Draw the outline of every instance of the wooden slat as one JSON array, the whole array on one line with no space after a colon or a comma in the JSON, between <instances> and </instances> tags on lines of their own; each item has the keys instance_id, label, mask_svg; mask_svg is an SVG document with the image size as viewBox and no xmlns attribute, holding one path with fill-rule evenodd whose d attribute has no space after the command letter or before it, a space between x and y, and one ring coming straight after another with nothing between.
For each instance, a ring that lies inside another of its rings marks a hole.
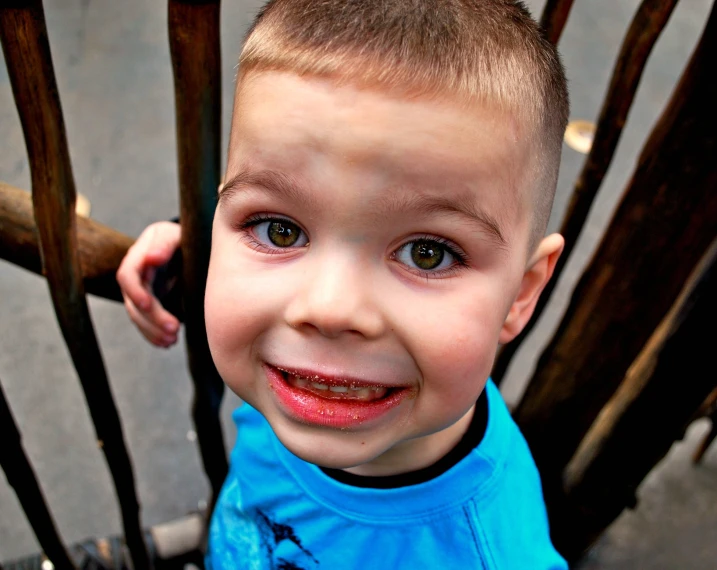
<instances>
[{"instance_id":1,"label":"wooden slat","mask_svg":"<svg viewBox=\"0 0 717 570\"><path fill-rule=\"evenodd\" d=\"M711 444L717 437L717 378L715 378L715 387L702 404L691 420L706 418L711 422L711 429L704 437L696 449L693 455L692 460L694 464L699 464Z\"/></svg>"},{"instance_id":2,"label":"wooden slat","mask_svg":"<svg viewBox=\"0 0 717 570\"><path fill-rule=\"evenodd\" d=\"M565 315L555 335L539 360L536 371L515 414L541 470L548 503L559 497L561 473L588 429L624 377L627 370L672 305L683 285L717 233L717 111L717 83L714 79L714 63L717 58L717 10L713 7L705 31L663 114L646 142L626 191L596 253L577 286Z\"/></svg>"},{"instance_id":3,"label":"wooden slat","mask_svg":"<svg viewBox=\"0 0 717 570\"><path fill-rule=\"evenodd\" d=\"M139 509L132 468L85 297L79 258L75 214L75 191L58 91L56 87L42 5L39 0L12 3L16 7L0 9L0 35L13 92L23 128L30 163L34 208L44 269L58 321L83 388L99 441L110 469L119 501L126 540L131 552L135 570L149 568L149 559L140 528Z\"/></svg>"},{"instance_id":4,"label":"wooden slat","mask_svg":"<svg viewBox=\"0 0 717 570\"><path fill-rule=\"evenodd\" d=\"M80 265L86 292L115 301L122 301L122 295L114 276L120 263L133 241L130 237L90 219L77 217L77 240ZM42 266L40 250L32 207L31 193L0 182L0 259L6 260L34 273L42 275Z\"/></svg>"},{"instance_id":5,"label":"wooden slat","mask_svg":"<svg viewBox=\"0 0 717 570\"><path fill-rule=\"evenodd\" d=\"M545 30L546 37L551 43L556 44L558 43L570 13L574 0L547 0L546 4L541 15L540 22L541 27Z\"/></svg>"},{"instance_id":6,"label":"wooden slat","mask_svg":"<svg viewBox=\"0 0 717 570\"><path fill-rule=\"evenodd\" d=\"M622 511L626 506L635 504L635 490L649 472L667 453L675 440L680 439L692 415L715 385L713 352L715 337L705 332L712 330L717 316L717 242L715 241L670 312L653 334L628 372L623 382L597 418L566 469L564 479L569 511L552 521L553 534L557 544L569 546L571 559L581 554Z\"/></svg>"},{"instance_id":7,"label":"wooden slat","mask_svg":"<svg viewBox=\"0 0 717 570\"><path fill-rule=\"evenodd\" d=\"M33 469L23 449L20 433L16 425L1 385L0 386L0 432L3 444L0 450L0 465L4 471L8 482L13 488L37 538L44 552L58 570L75 570L76 566L72 562L68 553L63 545L43 496Z\"/></svg>"},{"instance_id":8,"label":"wooden slat","mask_svg":"<svg viewBox=\"0 0 717 570\"><path fill-rule=\"evenodd\" d=\"M712 443L717 439L717 410L708 417L711 423L710 430L701 441L694 453L692 460L695 465L701 463L703 457Z\"/></svg>"},{"instance_id":9,"label":"wooden slat","mask_svg":"<svg viewBox=\"0 0 717 570\"><path fill-rule=\"evenodd\" d=\"M169 36L174 78L182 235L182 253L184 265L184 304L189 367L195 388L192 411L203 463L212 491L209 513L213 507L228 470L228 466L219 413L224 387L214 365L209 351L204 323L204 294L210 251L211 230L220 179L221 74L219 34L219 0L190 2L169 0Z\"/></svg>"},{"instance_id":10,"label":"wooden slat","mask_svg":"<svg viewBox=\"0 0 717 570\"><path fill-rule=\"evenodd\" d=\"M562 272L577 242L604 177L612 160L649 55L666 24L678 0L643 0L630 25L620 50L607 93L599 116L594 143L576 183L559 232L565 237L565 248L557 264L552 278L542 293L532 317L522 332L510 343L502 348L492 371L492 379L500 386L513 357L542 314L550 299Z\"/></svg>"}]
</instances>

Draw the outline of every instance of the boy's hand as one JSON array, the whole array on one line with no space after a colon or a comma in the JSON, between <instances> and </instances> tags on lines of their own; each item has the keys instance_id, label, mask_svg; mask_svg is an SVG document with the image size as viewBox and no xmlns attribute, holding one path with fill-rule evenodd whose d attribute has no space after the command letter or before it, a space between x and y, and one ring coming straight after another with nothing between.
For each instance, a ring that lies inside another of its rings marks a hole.
<instances>
[{"instance_id":1,"label":"boy's hand","mask_svg":"<svg viewBox=\"0 0 717 570\"><path fill-rule=\"evenodd\" d=\"M122 292L126 309L131 319L146 339L154 345L167 348L176 342L180 324L177 318L164 309L151 290L157 268L169 262L180 243L181 233L180 225L172 222L158 222L147 227L128 251L117 272L116 277Z\"/></svg>"}]
</instances>

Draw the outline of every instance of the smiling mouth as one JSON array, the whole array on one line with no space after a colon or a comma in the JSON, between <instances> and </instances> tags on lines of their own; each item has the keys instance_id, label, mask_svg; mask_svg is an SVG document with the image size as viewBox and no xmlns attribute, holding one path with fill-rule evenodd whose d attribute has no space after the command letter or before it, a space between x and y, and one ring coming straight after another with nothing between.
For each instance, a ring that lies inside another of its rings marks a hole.
<instances>
[{"instance_id":1,"label":"smiling mouth","mask_svg":"<svg viewBox=\"0 0 717 570\"><path fill-rule=\"evenodd\" d=\"M355 381L344 381L330 380L317 375L307 375L286 370L276 367L286 383L293 388L308 392L318 397L329 400L364 402L371 402L386 398L395 389L383 386L363 384Z\"/></svg>"},{"instance_id":2,"label":"smiling mouth","mask_svg":"<svg viewBox=\"0 0 717 570\"><path fill-rule=\"evenodd\" d=\"M278 405L291 419L307 425L337 429L355 429L361 426L369 426L381 421L385 416L391 417L392 411L398 408L402 402L415 395L415 391L406 386L388 386L357 378L334 376L321 376L310 370L290 370L265 363L264 368L273 397Z\"/></svg>"}]
</instances>

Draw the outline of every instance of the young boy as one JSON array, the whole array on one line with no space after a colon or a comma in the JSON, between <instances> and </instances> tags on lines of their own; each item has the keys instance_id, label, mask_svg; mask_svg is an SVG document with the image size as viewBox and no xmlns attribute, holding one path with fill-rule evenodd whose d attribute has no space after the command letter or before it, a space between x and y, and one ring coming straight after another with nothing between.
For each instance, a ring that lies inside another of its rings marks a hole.
<instances>
[{"instance_id":1,"label":"young boy","mask_svg":"<svg viewBox=\"0 0 717 570\"><path fill-rule=\"evenodd\" d=\"M219 193L205 301L207 334L215 363L226 384L247 403L234 413L239 432L230 470L210 526L208 568L473 568L538 569L566 567L550 542L539 477L527 447L489 376L497 347L513 339L525 325L564 245L558 234L543 238L554 193L568 105L564 73L554 48L545 41L521 3L507 0L274 0L261 11L247 37L240 61L225 183ZM178 324L151 296L141 277L168 259L179 240L179 226L156 224L141 236L118 272L129 313L148 339L165 346L175 341Z\"/></svg>"}]
</instances>

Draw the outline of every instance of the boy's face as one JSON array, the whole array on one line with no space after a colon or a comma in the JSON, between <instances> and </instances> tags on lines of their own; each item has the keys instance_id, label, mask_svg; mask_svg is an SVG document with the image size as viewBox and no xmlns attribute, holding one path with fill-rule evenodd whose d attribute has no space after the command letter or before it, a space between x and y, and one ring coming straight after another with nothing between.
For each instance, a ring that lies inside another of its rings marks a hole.
<instances>
[{"instance_id":1,"label":"boy's face","mask_svg":"<svg viewBox=\"0 0 717 570\"><path fill-rule=\"evenodd\" d=\"M459 440L489 374L498 344L510 340L517 331L505 324L525 286L530 220L531 149L519 127L505 114L483 107L467 108L455 102L405 98L287 73L261 71L244 79L235 103L227 173L214 223L211 261L206 292L206 324L211 351L220 374L231 389L265 416L281 441L294 453L312 463L371 475L418 469L437 460Z\"/></svg>"}]
</instances>

